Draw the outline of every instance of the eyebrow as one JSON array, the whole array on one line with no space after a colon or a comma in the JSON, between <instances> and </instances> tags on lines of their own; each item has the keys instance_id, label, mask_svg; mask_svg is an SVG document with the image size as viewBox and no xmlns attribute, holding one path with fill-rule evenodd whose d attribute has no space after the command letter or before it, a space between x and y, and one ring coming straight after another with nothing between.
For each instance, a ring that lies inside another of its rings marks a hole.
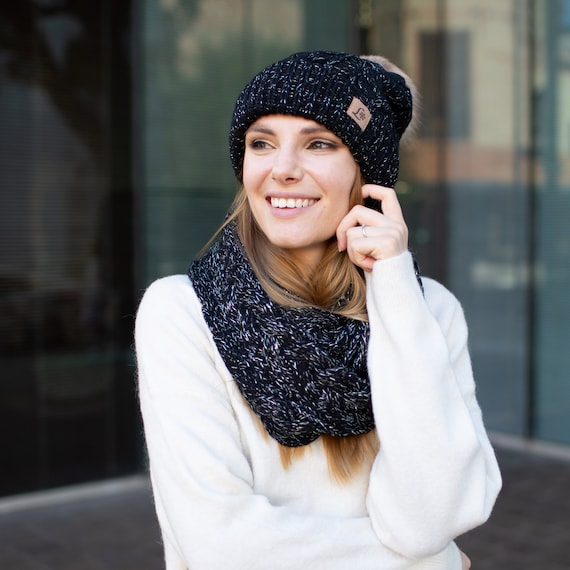
<instances>
[{"instance_id":1,"label":"eyebrow","mask_svg":"<svg viewBox=\"0 0 570 570\"><path fill-rule=\"evenodd\" d=\"M301 128L300 134L332 133L333 134L330 130L323 126L312 126L308 127ZM253 125L247 129L246 134L249 132L256 132L266 134L275 134L275 132L270 128L259 125Z\"/></svg>"}]
</instances>

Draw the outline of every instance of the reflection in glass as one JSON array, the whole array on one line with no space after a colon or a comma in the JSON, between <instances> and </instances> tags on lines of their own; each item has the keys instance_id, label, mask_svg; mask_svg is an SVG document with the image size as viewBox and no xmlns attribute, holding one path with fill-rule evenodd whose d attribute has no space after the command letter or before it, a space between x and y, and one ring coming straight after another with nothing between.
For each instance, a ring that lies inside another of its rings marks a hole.
<instances>
[{"instance_id":1,"label":"reflection in glass","mask_svg":"<svg viewBox=\"0 0 570 570\"><path fill-rule=\"evenodd\" d=\"M3 187L0 197L0 360L0 434L5 463L0 478L0 495L110 476L136 468L138 459L135 412L129 351L131 324L121 317L132 312L132 248L129 176L130 163L128 146L120 147L125 135L115 134L129 124L115 115L121 99L114 96L115 83L108 59L115 56L113 68L118 71L125 65L114 41L126 31L128 4L114 12L113 25L103 17L104 6L87 2L63 3L19 2L2 4L0 34L0 178ZM128 98L128 74L124 75L122 88ZM129 215L117 223L118 214Z\"/></svg>"}]
</instances>

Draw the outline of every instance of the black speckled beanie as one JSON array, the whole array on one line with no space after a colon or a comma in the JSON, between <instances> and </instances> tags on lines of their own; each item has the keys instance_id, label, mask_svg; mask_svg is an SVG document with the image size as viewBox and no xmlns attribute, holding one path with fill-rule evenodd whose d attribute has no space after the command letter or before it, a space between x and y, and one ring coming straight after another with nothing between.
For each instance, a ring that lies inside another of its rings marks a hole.
<instances>
[{"instance_id":1,"label":"black speckled beanie","mask_svg":"<svg viewBox=\"0 0 570 570\"><path fill-rule=\"evenodd\" d=\"M289 114L311 119L323 125L338 136L348 147L359 165L366 182L392 187L396 184L399 167L399 142L412 117L412 94L403 76L388 70L379 63L379 58L364 58L350 54L325 51L317 51L294 54L265 68L246 85L236 103L230 133L230 156L235 173L241 179L244 154L244 142L245 134L250 125L261 116L272 114Z\"/></svg>"}]
</instances>

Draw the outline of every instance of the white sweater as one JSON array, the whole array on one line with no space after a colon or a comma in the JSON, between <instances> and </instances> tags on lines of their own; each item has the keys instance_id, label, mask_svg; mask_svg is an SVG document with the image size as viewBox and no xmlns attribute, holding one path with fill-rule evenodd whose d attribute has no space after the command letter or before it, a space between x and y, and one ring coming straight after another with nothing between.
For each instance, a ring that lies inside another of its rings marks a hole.
<instances>
[{"instance_id":1,"label":"white sweater","mask_svg":"<svg viewBox=\"0 0 570 570\"><path fill-rule=\"evenodd\" d=\"M460 303L438 282L424 278L425 298L419 290L408 252L397 257L375 263L373 272L367 275L367 305L371 327L368 361L374 411L381 448L373 463L344 485L330 478L321 440L314 441L287 470L282 467L277 444L262 431L223 362L202 315L200 303L187 276L179 275L158 280L147 289L137 314L136 341L140 395L156 508L162 531L167 570L342 570L461 569L461 562L454 538L488 519L501 484L499 469L481 419L467 347L467 329Z\"/></svg>"}]
</instances>

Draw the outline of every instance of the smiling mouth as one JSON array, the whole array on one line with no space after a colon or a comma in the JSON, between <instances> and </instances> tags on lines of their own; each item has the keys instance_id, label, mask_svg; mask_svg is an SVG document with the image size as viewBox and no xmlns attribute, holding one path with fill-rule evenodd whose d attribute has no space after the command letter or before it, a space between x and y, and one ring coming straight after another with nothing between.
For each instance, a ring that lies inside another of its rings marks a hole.
<instances>
[{"instance_id":1,"label":"smiling mouth","mask_svg":"<svg viewBox=\"0 0 570 570\"><path fill-rule=\"evenodd\" d=\"M292 209L299 208L305 208L314 204L318 201L314 199L307 199L281 198L271 197L271 206L275 208L285 209L286 208Z\"/></svg>"}]
</instances>

